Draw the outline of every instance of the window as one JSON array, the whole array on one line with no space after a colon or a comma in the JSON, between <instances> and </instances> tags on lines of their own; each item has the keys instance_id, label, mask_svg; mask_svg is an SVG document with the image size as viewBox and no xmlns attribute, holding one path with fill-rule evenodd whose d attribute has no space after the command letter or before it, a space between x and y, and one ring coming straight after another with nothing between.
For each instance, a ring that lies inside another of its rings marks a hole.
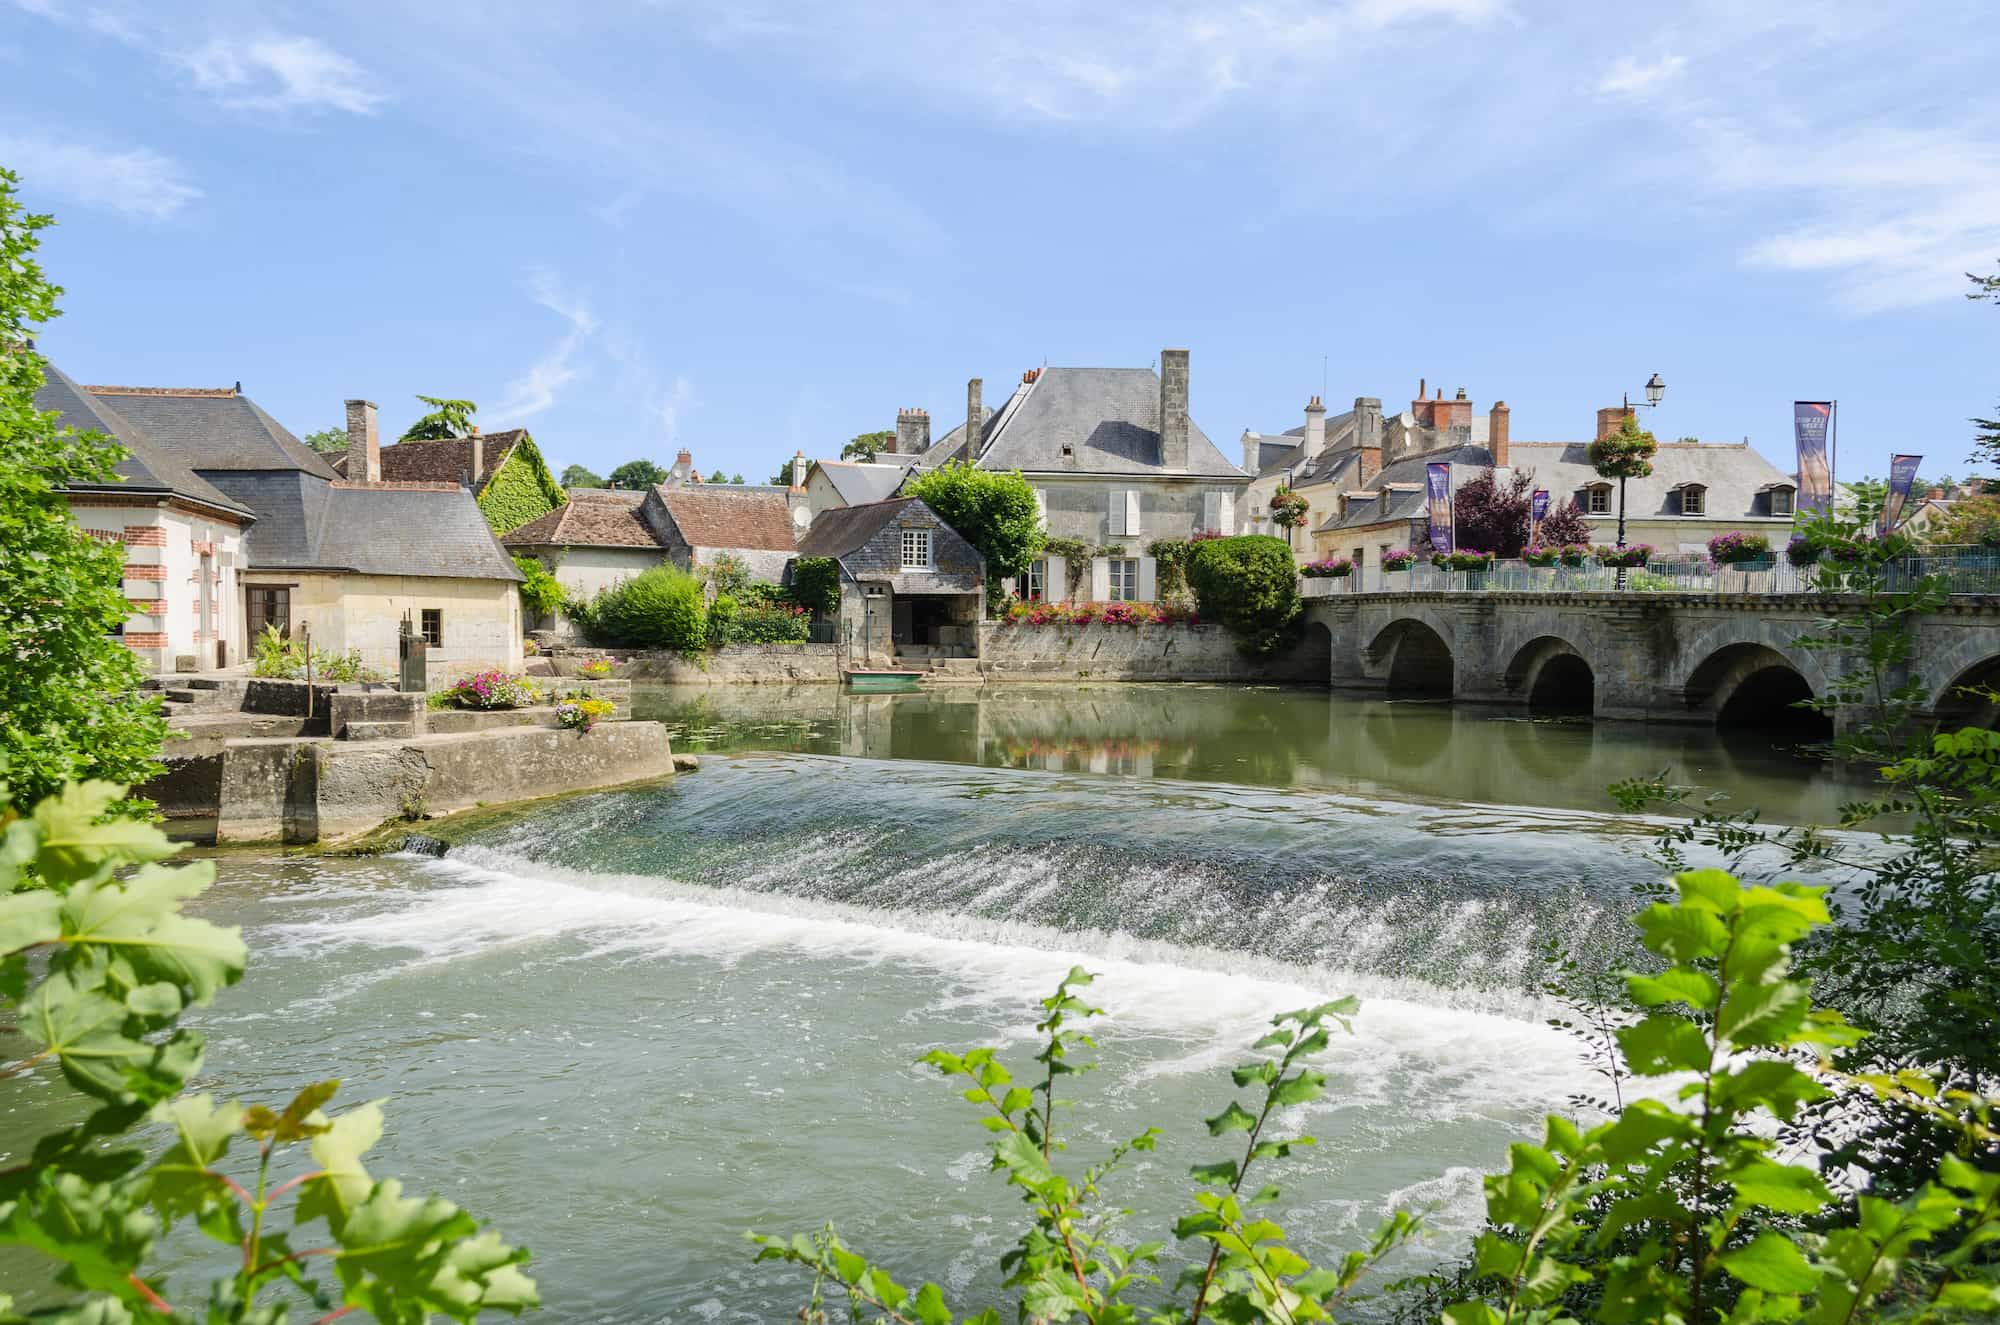
<instances>
[{"instance_id":1,"label":"window","mask_svg":"<svg viewBox=\"0 0 2000 1325\"><path fill-rule=\"evenodd\" d=\"M252 586L247 589L247 627L252 643L268 626L276 628L280 634L290 637L289 588Z\"/></svg>"},{"instance_id":2,"label":"window","mask_svg":"<svg viewBox=\"0 0 2000 1325\"><path fill-rule=\"evenodd\" d=\"M1030 564L1027 574L1023 579L1024 587L1024 598L1033 601L1040 601L1044 598L1048 562L1044 559L1037 559Z\"/></svg>"},{"instance_id":3,"label":"window","mask_svg":"<svg viewBox=\"0 0 2000 1325\"><path fill-rule=\"evenodd\" d=\"M1610 487L1603 485L1591 487L1588 491L1587 510L1588 514L1608 514L1610 510Z\"/></svg>"},{"instance_id":4,"label":"window","mask_svg":"<svg viewBox=\"0 0 2000 1325\"><path fill-rule=\"evenodd\" d=\"M1351 561L1357 571L1361 569L1365 562L1365 547L1356 546L1352 551Z\"/></svg>"},{"instance_id":5,"label":"window","mask_svg":"<svg viewBox=\"0 0 2000 1325\"><path fill-rule=\"evenodd\" d=\"M1774 516L1789 516L1793 514L1794 491L1789 488L1775 488L1770 493L1770 513Z\"/></svg>"},{"instance_id":6,"label":"window","mask_svg":"<svg viewBox=\"0 0 2000 1325\"><path fill-rule=\"evenodd\" d=\"M929 569L932 565L931 530L927 528L906 528L901 531L901 564L903 569Z\"/></svg>"},{"instance_id":7,"label":"window","mask_svg":"<svg viewBox=\"0 0 2000 1325\"><path fill-rule=\"evenodd\" d=\"M439 648L443 646L442 614L441 609L425 608L421 610L421 633L428 647Z\"/></svg>"},{"instance_id":8,"label":"window","mask_svg":"<svg viewBox=\"0 0 2000 1325\"><path fill-rule=\"evenodd\" d=\"M1699 485L1689 485L1681 489L1681 513L1686 516L1699 516L1705 514L1705 488Z\"/></svg>"},{"instance_id":9,"label":"window","mask_svg":"<svg viewBox=\"0 0 2000 1325\"><path fill-rule=\"evenodd\" d=\"M1135 601L1138 597L1139 561L1135 558L1113 558L1108 560L1108 597L1113 601Z\"/></svg>"}]
</instances>

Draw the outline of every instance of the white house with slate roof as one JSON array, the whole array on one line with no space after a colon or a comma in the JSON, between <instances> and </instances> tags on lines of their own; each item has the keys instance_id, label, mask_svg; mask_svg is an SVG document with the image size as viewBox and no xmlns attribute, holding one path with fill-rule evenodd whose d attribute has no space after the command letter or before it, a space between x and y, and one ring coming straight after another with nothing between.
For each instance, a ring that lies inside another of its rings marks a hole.
<instances>
[{"instance_id":1,"label":"white house with slate roof","mask_svg":"<svg viewBox=\"0 0 2000 1325\"><path fill-rule=\"evenodd\" d=\"M997 411L983 407L981 378L969 381L965 421L935 444L928 444L929 415L908 409L899 415L895 463L912 454L925 470L961 460L985 469L1021 472L1035 492L1050 538L1080 542L1087 550L1082 565L1068 566L1060 555L1045 558L1011 589L1031 598L1146 601L1156 597L1155 559L1145 550L1154 540L1186 538L1199 531L1234 533L1248 475L1223 455L1189 416L1189 351L1166 348L1155 369L1050 367L1029 371Z\"/></svg>"},{"instance_id":2,"label":"white house with slate roof","mask_svg":"<svg viewBox=\"0 0 2000 1325\"><path fill-rule=\"evenodd\" d=\"M430 643L431 677L440 683L491 666L518 671L523 653L517 571L466 488L455 482L381 482L375 407L366 401L349 401L350 456L363 457L363 477L347 481L235 387L216 389L78 385L53 367L36 403L75 424L112 434L132 452L116 497L146 493L169 516L187 514L190 524L140 538L124 532L130 569L153 565L154 554L135 552L162 538L163 612L165 641L142 648L159 667L202 669L242 661L267 622L296 637L309 628L314 647L337 653L359 651L364 665L392 674L398 665L400 628L405 615ZM103 527L100 511L121 509L107 489L78 487L70 506L87 529ZM184 653L177 622L193 621Z\"/></svg>"}]
</instances>

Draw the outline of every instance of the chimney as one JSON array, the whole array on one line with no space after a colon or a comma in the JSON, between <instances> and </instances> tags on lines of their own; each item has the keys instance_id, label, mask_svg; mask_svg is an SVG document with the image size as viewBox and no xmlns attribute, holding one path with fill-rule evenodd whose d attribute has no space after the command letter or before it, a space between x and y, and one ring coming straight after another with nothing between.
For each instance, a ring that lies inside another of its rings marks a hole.
<instances>
[{"instance_id":1,"label":"chimney","mask_svg":"<svg viewBox=\"0 0 2000 1325\"><path fill-rule=\"evenodd\" d=\"M966 454L968 458L976 458L981 448L984 415L982 398L983 390L983 379L974 376L967 383L967 408L965 433L968 443Z\"/></svg>"},{"instance_id":2,"label":"chimney","mask_svg":"<svg viewBox=\"0 0 2000 1325\"><path fill-rule=\"evenodd\" d=\"M380 483L382 474L381 467L379 429L376 403L367 400L351 399L345 402L349 445L348 454L347 477L369 483ZM358 456L362 462L358 475L354 461Z\"/></svg>"},{"instance_id":3,"label":"chimney","mask_svg":"<svg viewBox=\"0 0 2000 1325\"><path fill-rule=\"evenodd\" d=\"M1259 468L1261 442L1258 435L1245 428L1241 438L1242 456L1242 469L1253 477L1257 475Z\"/></svg>"},{"instance_id":4,"label":"chimney","mask_svg":"<svg viewBox=\"0 0 2000 1325\"><path fill-rule=\"evenodd\" d=\"M930 423L927 411L920 409L898 409L894 453L909 455L918 454L928 449L930 444Z\"/></svg>"},{"instance_id":5,"label":"chimney","mask_svg":"<svg viewBox=\"0 0 2000 1325\"><path fill-rule=\"evenodd\" d=\"M1601 440L1618 432L1627 418L1634 412L1628 405L1621 406L1599 409L1596 414L1596 425L1595 440Z\"/></svg>"},{"instance_id":6,"label":"chimney","mask_svg":"<svg viewBox=\"0 0 2000 1325\"><path fill-rule=\"evenodd\" d=\"M1504 468L1510 465L1509 448L1510 409L1504 401L1496 401L1489 411L1489 437L1488 448L1491 454L1493 467Z\"/></svg>"},{"instance_id":7,"label":"chimney","mask_svg":"<svg viewBox=\"0 0 2000 1325\"><path fill-rule=\"evenodd\" d=\"M1382 404L1379 398L1355 398L1353 406L1356 448L1358 453L1358 480L1363 489L1371 484L1382 468L1383 458L1383 423Z\"/></svg>"},{"instance_id":8,"label":"chimney","mask_svg":"<svg viewBox=\"0 0 2000 1325\"><path fill-rule=\"evenodd\" d=\"M1188 406L1189 374L1189 352L1184 349L1162 349L1159 363L1160 387L1159 429L1162 467L1170 471L1187 471L1189 464L1190 426Z\"/></svg>"},{"instance_id":9,"label":"chimney","mask_svg":"<svg viewBox=\"0 0 2000 1325\"><path fill-rule=\"evenodd\" d=\"M791 467L789 489L794 492L804 492L805 482L807 471L807 465L802 449L796 451Z\"/></svg>"},{"instance_id":10,"label":"chimney","mask_svg":"<svg viewBox=\"0 0 2000 1325\"><path fill-rule=\"evenodd\" d=\"M480 478L483 471L483 439L475 425L470 432L470 473L466 487L477 493L480 483Z\"/></svg>"},{"instance_id":11,"label":"chimney","mask_svg":"<svg viewBox=\"0 0 2000 1325\"><path fill-rule=\"evenodd\" d=\"M1308 459L1319 456L1325 449L1325 407L1320 397L1315 394L1305 408L1305 428L1302 455Z\"/></svg>"}]
</instances>

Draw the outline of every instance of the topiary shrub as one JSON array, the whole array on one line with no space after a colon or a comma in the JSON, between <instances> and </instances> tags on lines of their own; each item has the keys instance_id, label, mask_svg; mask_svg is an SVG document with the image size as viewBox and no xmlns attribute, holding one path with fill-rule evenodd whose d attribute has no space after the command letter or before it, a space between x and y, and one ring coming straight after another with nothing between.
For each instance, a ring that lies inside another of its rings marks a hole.
<instances>
[{"instance_id":1,"label":"topiary shrub","mask_svg":"<svg viewBox=\"0 0 2000 1325\"><path fill-rule=\"evenodd\" d=\"M708 646L708 613L701 584L690 574L670 564L652 567L600 594L592 609L594 638L619 645L671 649L690 654L702 653Z\"/></svg>"},{"instance_id":2,"label":"topiary shrub","mask_svg":"<svg viewBox=\"0 0 2000 1325\"><path fill-rule=\"evenodd\" d=\"M1252 655L1270 655L1296 639L1301 607L1294 556L1283 540L1271 536L1247 535L1203 541L1197 545L1187 564L1187 577L1203 619L1225 624L1236 638L1240 651Z\"/></svg>"}]
</instances>

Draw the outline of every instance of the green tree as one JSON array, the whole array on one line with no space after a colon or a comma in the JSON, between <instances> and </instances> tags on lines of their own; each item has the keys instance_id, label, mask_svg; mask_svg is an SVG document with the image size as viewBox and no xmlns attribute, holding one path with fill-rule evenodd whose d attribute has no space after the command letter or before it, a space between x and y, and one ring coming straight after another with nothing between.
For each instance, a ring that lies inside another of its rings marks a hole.
<instances>
[{"instance_id":1,"label":"green tree","mask_svg":"<svg viewBox=\"0 0 2000 1325\"><path fill-rule=\"evenodd\" d=\"M166 730L156 699L138 689L145 670L118 637L132 611L122 591L123 551L119 545L91 539L71 520L62 490L67 483L109 481L123 452L103 436L58 427L58 414L37 410L33 399L45 380L43 360L24 347L57 312L59 288L48 281L36 259L40 231L54 223L48 215L27 213L17 197L18 176L0 169L0 659L0 785L27 804L52 794L66 782L96 778L136 784L160 771L156 757Z\"/></svg>"},{"instance_id":2,"label":"green tree","mask_svg":"<svg viewBox=\"0 0 2000 1325\"><path fill-rule=\"evenodd\" d=\"M537 1305L535 1284L518 1267L527 1257L448 1200L405 1196L398 1180L371 1177L362 1159L382 1133L383 1111L373 1103L328 1114L338 1081L312 1083L286 1103L248 1105L182 1093L204 1064L204 1038L178 1020L242 979L248 956L239 932L184 913L182 907L214 881L212 862L173 869L160 863L181 849L153 826L105 820L123 792L113 783L72 785L22 815L0 802L0 1045L0 1078L46 1063L57 1069L39 1087L61 1098L47 1116L69 1120L56 1131L9 1140L29 1160L0 1170L0 1243L52 1258L57 1298L23 1317L0 1290L0 1317L112 1325L205 1321L218 1325L278 1325L295 1305L320 1322L358 1311L377 1321L470 1320L487 1310L518 1314ZM160 1242L178 1224L228 1248L228 1270L212 1281L172 1283L155 1263Z\"/></svg>"},{"instance_id":3,"label":"green tree","mask_svg":"<svg viewBox=\"0 0 2000 1325\"><path fill-rule=\"evenodd\" d=\"M1617 431L1590 444L1587 454L1594 469L1601 477L1618 479L1619 501L1616 546L1621 549L1626 546L1626 488L1628 479L1648 477L1652 472L1652 458L1659 448L1653 434L1639 427L1634 413L1628 410ZM1617 573L1617 585L1623 588L1627 569L1621 565Z\"/></svg>"},{"instance_id":4,"label":"green tree","mask_svg":"<svg viewBox=\"0 0 2000 1325\"><path fill-rule=\"evenodd\" d=\"M573 463L566 467L561 476L560 483L565 488L601 488L605 486L605 479L580 464Z\"/></svg>"},{"instance_id":5,"label":"green tree","mask_svg":"<svg viewBox=\"0 0 2000 1325\"><path fill-rule=\"evenodd\" d=\"M893 429L859 434L844 444L840 453L840 460L874 463L880 452L891 447L896 436Z\"/></svg>"},{"instance_id":6,"label":"green tree","mask_svg":"<svg viewBox=\"0 0 2000 1325\"><path fill-rule=\"evenodd\" d=\"M608 477L610 484L618 488L630 490L646 489L666 481L669 476L668 471L648 459L635 459L613 469Z\"/></svg>"},{"instance_id":7,"label":"green tree","mask_svg":"<svg viewBox=\"0 0 2000 1325\"><path fill-rule=\"evenodd\" d=\"M518 588L523 604L530 609L530 615L544 618L553 616L565 605L567 593L564 587L540 560L532 556L516 555L512 560L525 578Z\"/></svg>"},{"instance_id":8,"label":"green tree","mask_svg":"<svg viewBox=\"0 0 2000 1325\"><path fill-rule=\"evenodd\" d=\"M705 481L710 484L720 485L724 484L728 481L723 471L719 468L709 475Z\"/></svg>"},{"instance_id":9,"label":"green tree","mask_svg":"<svg viewBox=\"0 0 2000 1325\"><path fill-rule=\"evenodd\" d=\"M416 398L433 408L413 422L404 432L400 441L435 440L468 436L472 427L472 418L478 407L470 400L433 397L419 394Z\"/></svg>"},{"instance_id":10,"label":"green tree","mask_svg":"<svg viewBox=\"0 0 2000 1325\"><path fill-rule=\"evenodd\" d=\"M2000 464L2000 418L1975 418L1970 420L1976 429L1972 457L1975 463ZM1973 287L1967 298L2000 303L2000 275L1982 277L1971 273L1966 274Z\"/></svg>"},{"instance_id":11,"label":"green tree","mask_svg":"<svg viewBox=\"0 0 2000 1325\"><path fill-rule=\"evenodd\" d=\"M1198 542L1186 565L1186 576L1203 619L1225 624L1235 636L1240 650L1254 655L1275 653L1296 638L1302 607L1297 585L1297 570L1291 551L1282 540L1265 535L1249 535Z\"/></svg>"},{"instance_id":12,"label":"green tree","mask_svg":"<svg viewBox=\"0 0 2000 1325\"><path fill-rule=\"evenodd\" d=\"M923 500L949 525L972 544L985 559L989 584L1023 575L1042 549L1044 536L1033 490L1018 471L998 472L979 469L964 461L919 475L904 486L903 495Z\"/></svg>"},{"instance_id":13,"label":"green tree","mask_svg":"<svg viewBox=\"0 0 2000 1325\"><path fill-rule=\"evenodd\" d=\"M777 472L768 483L772 486L790 487L794 481L792 473L795 463L794 458L784 461ZM802 472L798 479L803 480L804 476Z\"/></svg>"},{"instance_id":14,"label":"green tree","mask_svg":"<svg viewBox=\"0 0 2000 1325\"><path fill-rule=\"evenodd\" d=\"M344 428L328 428L307 433L302 439L314 451L322 453L344 451L349 446L349 435Z\"/></svg>"},{"instance_id":15,"label":"green tree","mask_svg":"<svg viewBox=\"0 0 2000 1325\"><path fill-rule=\"evenodd\" d=\"M1947 513L1929 531L1930 542L1943 545L1978 545L1988 547L2000 546L2000 495L1976 494L1952 502Z\"/></svg>"},{"instance_id":16,"label":"green tree","mask_svg":"<svg viewBox=\"0 0 2000 1325\"><path fill-rule=\"evenodd\" d=\"M741 485L745 484L745 479L743 475L739 473L732 476L729 481L732 485Z\"/></svg>"}]
</instances>

